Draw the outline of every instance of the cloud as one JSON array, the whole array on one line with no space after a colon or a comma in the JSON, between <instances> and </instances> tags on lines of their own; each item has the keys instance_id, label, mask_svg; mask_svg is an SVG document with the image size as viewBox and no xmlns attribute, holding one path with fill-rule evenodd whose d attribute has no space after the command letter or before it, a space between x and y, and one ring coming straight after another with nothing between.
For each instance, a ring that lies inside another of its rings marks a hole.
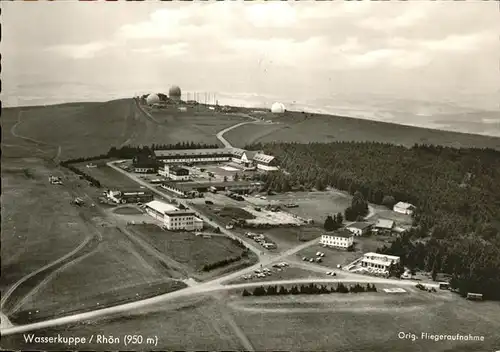
<instances>
[{"instance_id":1,"label":"cloud","mask_svg":"<svg viewBox=\"0 0 500 352\"><path fill-rule=\"evenodd\" d=\"M373 30L387 31L410 27L414 26L425 20L428 15L428 7L424 4L420 4L398 3L388 10L400 10L403 8L402 13L396 14L393 16L381 15L364 18L357 23L361 27ZM386 4L381 4L377 6L382 6Z\"/></svg>"},{"instance_id":2,"label":"cloud","mask_svg":"<svg viewBox=\"0 0 500 352\"><path fill-rule=\"evenodd\" d=\"M189 17L189 13L180 9L164 9L162 10L158 10L152 13L148 21L141 22L133 24L128 24L123 26L119 29L118 36L127 39L159 38L174 38L178 35L177 32L178 28L187 22L186 21Z\"/></svg>"},{"instance_id":3,"label":"cloud","mask_svg":"<svg viewBox=\"0 0 500 352\"><path fill-rule=\"evenodd\" d=\"M59 45L50 47L46 49L46 51L55 52L72 59L86 59L93 58L97 54L102 51L114 45L113 43L105 42L92 42L87 44L63 45Z\"/></svg>"},{"instance_id":4,"label":"cloud","mask_svg":"<svg viewBox=\"0 0 500 352\"><path fill-rule=\"evenodd\" d=\"M188 45L187 43L176 43L174 44L165 44L158 47L137 48L131 50L135 53L153 55L160 56L164 58L181 56L187 53Z\"/></svg>"},{"instance_id":5,"label":"cloud","mask_svg":"<svg viewBox=\"0 0 500 352\"><path fill-rule=\"evenodd\" d=\"M287 3L279 2L267 2L269 3L252 4L245 7L245 17L251 24L257 27L273 28L276 27L289 27L294 25L297 20L296 10Z\"/></svg>"},{"instance_id":6,"label":"cloud","mask_svg":"<svg viewBox=\"0 0 500 352\"><path fill-rule=\"evenodd\" d=\"M464 35L455 35L453 34L439 40L435 40L423 41L418 44L425 49L435 51L456 51L465 52L478 50L488 44L493 45L498 44L498 37L491 32L481 32Z\"/></svg>"}]
</instances>

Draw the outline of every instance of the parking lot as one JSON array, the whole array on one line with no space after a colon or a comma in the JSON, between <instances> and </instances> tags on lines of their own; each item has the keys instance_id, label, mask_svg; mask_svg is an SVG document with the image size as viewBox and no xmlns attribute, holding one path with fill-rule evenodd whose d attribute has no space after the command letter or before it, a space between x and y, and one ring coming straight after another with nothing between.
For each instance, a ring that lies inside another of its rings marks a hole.
<instances>
[{"instance_id":1,"label":"parking lot","mask_svg":"<svg viewBox=\"0 0 500 352\"><path fill-rule=\"evenodd\" d=\"M230 282L230 284L235 284L249 282L262 282L278 280L287 280L299 278L315 278L319 277L321 278L325 277L325 273L310 271L300 268L294 266L290 266L287 262L281 262L269 267L263 267L254 271L254 272L250 274L244 275L235 280Z\"/></svg>"}]
</instances>

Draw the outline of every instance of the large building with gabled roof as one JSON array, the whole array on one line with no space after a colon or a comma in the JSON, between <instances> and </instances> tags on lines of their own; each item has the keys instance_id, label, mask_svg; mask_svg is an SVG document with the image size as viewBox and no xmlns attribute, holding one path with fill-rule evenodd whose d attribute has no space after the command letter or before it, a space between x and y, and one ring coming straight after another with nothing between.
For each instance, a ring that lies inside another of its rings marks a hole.
<instances>
[{"instance_id":1,"label":"large building with gabled roof","mask_svg":"<svg viewBox=\"0 0 500 352\"><path fill-rule=\"evenodd\" d=\"M204 149L184 149L158 150L154 151L156 159L157 160L166 164L198 163L229 162L231 161L242 164L246 166L255 166L259 169L267 171L274 171L279 169L275 157L264 153L260 151L250 151L239 148L208 148Z\"/></svg>"}]
</instances>

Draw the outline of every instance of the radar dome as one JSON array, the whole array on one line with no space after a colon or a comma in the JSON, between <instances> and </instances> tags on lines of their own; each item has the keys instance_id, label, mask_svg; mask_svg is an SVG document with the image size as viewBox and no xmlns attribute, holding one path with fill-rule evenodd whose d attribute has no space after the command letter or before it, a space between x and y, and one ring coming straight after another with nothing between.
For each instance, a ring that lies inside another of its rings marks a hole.
<instances>
[{"instance_id":1,"label":"radar dome","mask_svg":"<svg viewBox=\"0 0 500 352\"><path fill-rule=\"evenodd\" d=\"M181 98L181 89L177 86L172 86L169 90L169 97L172 99L177 99L177 100Z\"/></svg>"},{"instance_id":2,"label":"radar dome","mask_svg":"<svg viewBox=\"0 0 500 352\"><path fill-rule=\"evenodd\" d=\"M271 110L271 112L274 113L284 113L285 111L285 107L282 103L276 102L272 105Z\"/></svg>"},{"instance_id":3,"label":"radar dome","mask_svg":"<svg viewBox=\"0 0 500 352\"><path fill-rule=\"evenodd\" d=\"M147 104L152 105L150 104L155 104L160 102L159 96L158 95L153 93L154 94L149 94L146 99Z\"/></svg>"}]
</instances>

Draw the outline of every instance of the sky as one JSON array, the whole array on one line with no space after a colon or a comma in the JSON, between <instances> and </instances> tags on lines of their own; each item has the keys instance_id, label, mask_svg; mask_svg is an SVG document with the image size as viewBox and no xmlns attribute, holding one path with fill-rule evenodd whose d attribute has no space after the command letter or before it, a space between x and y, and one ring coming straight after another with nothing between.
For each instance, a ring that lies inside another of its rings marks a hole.
<instances>
[{"instance_id":1,"label":"sky","mask_svg":"<svg viewBox=\"0 0 500 352\"><path fill-rule=\"evenodd\" d=\"M28 87L42 96L49 88L61 95L78 85L104 90L131 91L167 90L170 85L177 84L185 91L204 91L275 96L290 100L329 98L333 96L344 96L360 100L376 95L388 96L395 99L422 99L497 110L500 101L499 64L500 53L498 3L494 1L414 1L404 2L341 2L206 2L64 2L2 2L2 77L4 92L21 92Z\"/></svg>"}]
</instances>

